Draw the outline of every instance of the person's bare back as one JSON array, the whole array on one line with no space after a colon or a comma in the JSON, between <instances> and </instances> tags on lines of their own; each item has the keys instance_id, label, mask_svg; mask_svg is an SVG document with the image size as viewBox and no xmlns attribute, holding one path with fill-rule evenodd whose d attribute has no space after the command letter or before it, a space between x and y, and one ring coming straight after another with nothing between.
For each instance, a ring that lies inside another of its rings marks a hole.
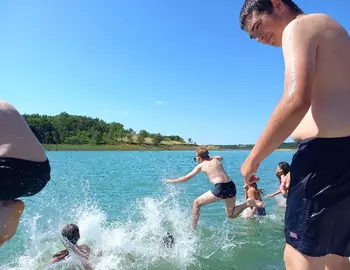
<instances>
[{"instance_id":1,"label":"person's bare back","mask_svg":"<svg viewBox=\"0 0 350 270\"><path fill-rule=\"evenodd\" d=\"M198 166L201 166L201 171L205 173L209 179L212 184L222 183L226 183L231 181L230 177L227 174L224 168L221 163L220 157L213 157L209 160L204 161Z\"/></svg>"},{"instance_id":2,"label":"person's bare back","mask_svg":"<svg viewBox=\"0 0 350 270\"><path fill-rule=\"evenodd\" d=\"M314 41L317 47L315 55L316 60L314 70L314 75L312 87L312 104L307 114L291 135L296 142L307 138L320 137L341 137L350 135L350 69L350 38L346 30L333 19L327 15L323 14L311 14L307 15L303 15L296 19L305 29L305 34L310 35L318 35Z\"/></svg>"},{"instance_id":3,"label":"person's bare back","mask_svg":"<svg viewBox=\"0 0 350 270\"><path fill-rule=\"evenodd\" d=\"M42 162L46 160L45 150L31 130L25 121L20 113L11 105L3 101L0 101L0 157L7 157L40 162Z\"/></svg>"}]
</instances>

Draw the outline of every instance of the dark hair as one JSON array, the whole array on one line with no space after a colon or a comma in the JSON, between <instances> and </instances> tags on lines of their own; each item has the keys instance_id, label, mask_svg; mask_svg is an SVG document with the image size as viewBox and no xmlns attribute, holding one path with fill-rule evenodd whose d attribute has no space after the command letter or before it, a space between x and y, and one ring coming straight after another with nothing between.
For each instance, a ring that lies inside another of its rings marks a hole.
<instances>
[{"instance_id":1,"label":"dark hair","mask_svg":"<svg viewBox=\"0 0 350 270\"><path fill-rule=\"evenodd\" d=\"M253 13L254 11L260 14L263 13L271 14L273 10L272 0L245 0L240 12L240 26L243 30L246 22L247 16ZM280 0L284 3L283 4L289 7L291 11L297 13L297 14L302 13L302 10L291 0Z\"/></svg>"},{"instance_id":2,"label":"dark hair","mask_svg":"<svg viewBox=\"0 0 350 270\"><path fill-rule=\"evenodd\" d=\"M63 237L64 237L70 242L74 245L76 245L80 237L79 228L77 225L73 224L66 224L62 229L61 233Z\"/></svg>"},{"instance_id":3,"label":"dark hair","mask_svg":"<svg viewBox=\"0 0 350 270\"><path fill-rule=\"evenodd\" d=\"M288 174L290 170L290 165L286 162L279 162L278 165L278 167L282 170L284 175Z\"/></svg>"}]
</instances>

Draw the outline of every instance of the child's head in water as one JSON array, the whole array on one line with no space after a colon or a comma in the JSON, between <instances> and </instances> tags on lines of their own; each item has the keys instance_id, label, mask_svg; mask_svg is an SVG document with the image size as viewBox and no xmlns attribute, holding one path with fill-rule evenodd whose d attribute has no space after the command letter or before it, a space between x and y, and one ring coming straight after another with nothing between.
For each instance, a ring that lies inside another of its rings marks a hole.
<instances>
[{"instance_id":1,"label":"child's head in water","mask_svg":"<svg viewBox=\"0 0 350 270\"><path fill-rule=\"evenodd\" d=\"M80 239L80 235L79 228L77 225L73 224L66 224L62 229L61 233L63 237L67 239L71 244L76 245L79 239Z\"/></svg>"},{"instance_id":2,"label":"child's head in water","mask_svg":"<svg viewBox=\"0 0 350 270\"><path fill-rule=\"evenodd\" d=\"M162 240L162 244L167 248L172 248L174 244L175 240L174 242L174 238L173 235L168 232L167 232L166 236L164 236Z\"/></svg>"}]
</instances>

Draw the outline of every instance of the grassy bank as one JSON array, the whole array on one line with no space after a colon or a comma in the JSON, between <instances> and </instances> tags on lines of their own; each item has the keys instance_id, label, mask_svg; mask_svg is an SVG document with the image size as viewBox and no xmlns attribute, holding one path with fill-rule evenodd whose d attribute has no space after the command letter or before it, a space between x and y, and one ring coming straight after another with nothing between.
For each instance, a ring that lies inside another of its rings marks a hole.
<instances>
[{"instance_id":1,"label":"grassy bank","mask_svg":"<svg viewBox=\"0 0 350 270\"><path fill-rule=\"evenodd\" d=\"M156 146L149 144L141 144L143 145L135 144L122 143L115 145L79 145L57 144L45 144L44 146L47 151L106 151L156 151L177 150L194 150L199 146L188 144L161 144ZM228 149L221 148L214 146L207 146L209 150L230 150Z\"/></svg>"}]
</instances>

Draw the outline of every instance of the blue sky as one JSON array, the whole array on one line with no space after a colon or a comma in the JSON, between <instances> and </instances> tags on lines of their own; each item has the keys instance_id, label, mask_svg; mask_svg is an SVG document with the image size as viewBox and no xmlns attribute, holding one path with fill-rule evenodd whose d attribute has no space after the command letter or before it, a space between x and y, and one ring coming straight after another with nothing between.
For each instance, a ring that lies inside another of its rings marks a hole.
<instances>
[{"instance_id":1,"label":"blue sky","mask_svg":"<svg viewBox=\"0 0 350 270\"><path fill-rule=\"evenodd\" d=\"M168 135L174 134L189 138L201 144L220 144L253 143L257 140L282 93L284 67L281 49L259 44L249 38L239 27L238 17L243 0L115 0L95 1L79 0L41 1L7 1L0 2L0 80L1 98L11 103L22 113L36 113L53 115L65 111L72 114L94 116L104 120L121 122L126 128L143 129ZM297 4L306 12L324 12L336 18L349 31L350 21L348 13L349 1L342 0L336 5L330 1L298 0Z\"/></svg>"}]
</instances>

